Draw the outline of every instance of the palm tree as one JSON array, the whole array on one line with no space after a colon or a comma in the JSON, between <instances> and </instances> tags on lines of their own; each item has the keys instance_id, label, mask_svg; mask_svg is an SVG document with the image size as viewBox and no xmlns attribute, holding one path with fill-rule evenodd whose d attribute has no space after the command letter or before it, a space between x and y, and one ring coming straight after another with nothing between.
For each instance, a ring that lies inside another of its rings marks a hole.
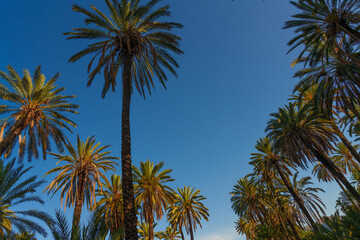
<instances>
[{"instance_id":1,"label":"palm tree","mask_svg":"<svg viewBox=\"0 0 360 240\"><path fill-rule=\"evenodd\" d=\"M301 11L301 12L292 16L295 19L286 22L284 28L295 28L296 36L287 44L291 46L291 48L289 52L301 45L304 45L304 49L300 54L299 59L301 59L304 53L308 53L307 60L312 66L322 60L326 60L329 52L338 49L338 51L342 49L339 45L340 39L344 39L345 37L349 37L355 41L360 43L360 33L356 30L360 22L359 5L356 0L299 0L298 2L290 1L291 4Z\"/></svg>"},{"instance_id":2,"label":"palm tree","mask_svg":"<svg viewBox=\"0 0 360 240\"><path fill-rule=\"evenodd\" d=\"M45 176L46 176L52 173L57 173L57 175L51 183L45 188L44 192L47 191L53 195L61 189L61 203L65 198L64 206L74 206L75 204L73 219L73 226L77 226L80 222L81 212L85 201L89 207L95 203L95 196L96 184L101 187L101 180L106 178L103 172L110 170L116 171L114 166L118 164L113 161L119 159L109 155L111 151L104 151L110 146L100 146L93 137L87 138L85 142L80 140L78 135L76 149L67 138L65 146L70 155L65 155L54 153L49 153L52 155L58 160L57 165L60 163L66 163L65 165L56 167L46 173Z\"/></svg>"},{"instance_id":3,"label":"palm tree","mask_svg":"<svg viewBox=\"0 0 360 240\"><path fill-rule=\"evenodd\" d=\"M167 227L165 231L159 232L159 239L170 240L176 240L180 239L180 231L179 231L175 228L170 226L168 227Z\"/></svg>"},{"instance_id":4,"label":"palm tree","mask_svg":"<svg viewBox=\"0 0 360 240\"><path fill-rule=\"evenodd\" d=\"M40 225L31 218L33 218L50 224L52 221L51 217L44 212L33 209L28 210L26 204L33 203L38 203L42 205L45 203L40 197L33 195L38 187L39 187L45 182L42 180L38 181L36 176L26 177L24 176L30 171L31 167L25 169L23 164L15 167L15 158L6 164L0 159L0 239L12 239L13 235L18 233L25 232L38 233L45 237L47 236L46 230ZM20 209L22 210L14 210L14 208Z\"/></svg>"},{"instance_id":5,"label":"palm tree","mask_svg":"<svg viewBox=\"0 0 360 240\"><path fill-rule=\"evenodd\" d=\"M202 218L207 221L209 216L208 209L203 205L202 201L206 199L204 196L200 195L200 190L196 190L188 186L184 186L182 189L178 188L178 193L175 197L174 204L170 206L168 214L169 221L172 226L177 226L183 239L182 229L184 226L187 233L191 235L191 240L194 240L194 236L193 234L196 230L198 224L202 228L201 222L200 221Z\"/></svg>"},{"instance_id":6,"label":"palm tree","mask_svg":"<svg viewBox=\"0 0 360 240\"><path fill-rule=\"evenodd\" d=\"M124 212L122 202L121 177L115 174L111 174L111 182L106 181L102 184L102 188L98 190L96 195L100 198L95 204L94 208L98 216L104 220L107 227L110 231L110 236L114 239L124 239L123 233L124 227Z\"/></svg>"},{"instance_id":7,"label":"palm tree","mask_svg":"<svg viewBox=\"0 0 360 240\"><path fill-rule=\"evenodd\" d=\"M259 223L265 224L267 215L268 215L266 203L264 201L264 186L261 185L257 178L250 176L246 176L246 177L239 179L233 188L232 192L230 192L231 196L232 208L236 214L241 218L247 218L250 222Z\"/></svg>"},{"instance_id":8,"label":"palm tree","mask_svg":"<svg viewBox=\"0 0 360 240\"><path fill-rule=\"evenodd\" d=\"M69 59L70 62L75 62L86 55L94 55L88 67L89 73L89 86L96 75L103 71L105 81L101 97L105 96L110 87L115 91L117 73L120 67L122 71L122 90L123 94L122 107L122 136L121 151L123 185L125 233L127 240L137 239L137 224L132 176L130 124L130 108L131 96L134 86L141 95L145 96L145 88L150 92L154 85L154 75L164 87L167 80L165 69L176 76L175 68L179 66L170 53L183 54L179 47L179 42L181 38L171 33L174 28L182 28L180 24L173 22L161 21L161 17L170 16L169 5L154 9L159 0L150 0L144 5L140 5L139 0L104 0L111 14L109 18L93 5L91 12L81 7L74 5L73 10L86 15L85 23L94 26L85 28L77 28L70 32L64 34L70 39L100 39ZM91 72L92 64L98 58L97 64Z\"/></svg>"},{"instance_id":9,"label":"palm tree","mask_svg":"<svg viewBox=\"0 0 360 240\"><path fill-rule=\"evenodd\" d=\"M42 154L44 159L46 159L46 153L50 149L50 138L54 141L58 149L62 152L64 138L63 129L68 129L71 133L70 126L75 127L77 125L63 114L66 113L78 113L74 110L79 106L67 102L67 99L76 97L72 95L60 95L60 93L66 89L63 87L59 88L55 84L60 74L57 73L53 78L46 82L45 76L41 72L40 66L38 66L32 78L28 70L24 70L24 76L21 78L15 70L10 66L8 66L9 75L0 71L0 76L10 85L12 89L7 88L4 84L0 84L0 98L10 104L0 106L0 114L12 113L2 120L2 124L6 123L7 130L4 139L0 143L0 156L11 149L16 137L19 137L19 142L22 150L27 149L29 160L33 157L39 158L38 146L42 146ZM25 151L20 151L20 161Z\"/></svg>"},{"instance_id":10,"label":"palm tree","mask_svg":"<svg viewBox=\"0 0 360 240\"><path fill-rule=\"evenodd\" d=\"M248 239L252 240L256 239L256 228L258 227L259 223L248 219L243 217L239 217L237 221L235 223L235 230L240 234L244 234L247 238Z\"/></svg>"},{"instance_id":11,"label":"palm tree","mask_svg":"<svg viewBox=\"0 0 360 240\"><path fill-rule=\"evenodd\" d=\"M254 165L254 174L260 175L268 184L273 182L278 174L284 184L299 208L306 218L308 223L312 226L313 229L317 229L316 228L315 222L309 211L305 206L304 201L295 191L290 181L288 176L292 176L292 172L290 170L287 166L291 166L291 161L286 157L281 155L280 151L274 147L273 142L268 138L261 138L257 143L255 147L258 151L257 153L252 153L250 164Z\"/></svg>"},{"instance_id":12,"label":"palm tree","mask_svg":"<svg viewBox=\"0 0 360 240\"><path fill-rule=\"evenodd\" d=\"M135 204L141 207L141 212L144 217L144 219L149 225L149 240L154 240L154 233L153 229L155 214L158 221L160 220L165 212L169 204L172 204L174 198L174 194L172 189L165 184L175 180L168 175L173 171L170 169L161 170L165 162L161 162L155 165L149 160L145 162L140 162L140 168L133 166L134 183L136 183L135 190Z\"/></svg>"},{"instance_id":13,"label":"palm tree","mask_svg":"<svg viewBox=\"0 0 360 240\"><path fill-rule=\"evenodd\" d=\"M349 104L342 103L338 104L339 98L337 88L331 89L327 89L330 87L328 83L333 81L328 81L326 75L328 76L328 71L324 72L322 76L316 76L317 74L312 75L313 69L305 69L298 72L303 71L305 75L300 74L305 77L296 87L297 94L292 96L292 100L298 101L294 104L310 104L313 108L315 114L319 113L327 117L335 134L337 135L343 144L348 150L353 157L360 163L360 155L358 152L357 146L353 146L340 129L337 123L341 122L342 120L340 117L339 112L348 114L346 109L340 107L339 105L343 105L349 106ZM338 79L338 82L344 82L342 79ZM342 74L337 73L333 76L338 76ZM335 86L337 87L346 88L346 86ZM315 83L316 81L320 81L320 84ZM350 98L346 94L346 99ZM351 98L356 98L354 94ZM350 91L345 91L348 93Z\"/></svg>"},{"instance_id":14,"label":"palm tree","mask_svg":"<svg viewBox=\"0 0 360 240\"><path fill-rule=\"evenodd\" d=\"M145 222L141 222L140 224L139 222L138 234L139 232L139 240L150 240L150 228L149 223ZM159 232L154 234L157 238L160 238L160 236ZM154 224L153 227L154 229L157 224Z\"/></svg>"},{"instance_id":15,"label":"palm tree","mask_svg":"<svg viewBox=\"0 0 360 240\"><path fill-rule=\"evenodd\" d=\"M312 114L311 106L307 105L295 105L291 103L284 108L280 108L278 113L271 114L272 118L268 123L266 130L268 132L268 136L274 141L274 146L280 149L288 156L299 166L306 169L308 161L313 162L317 160L321 162L331 173L335 177L340 181L355 198L360 204L360 195L344 176L340 170L331 160L328 155L333 149L332 145L335 141L335 137L331 127L331 123L325 118L323 118L318 114L316 115Z\"/></svg>"}]
</instances>

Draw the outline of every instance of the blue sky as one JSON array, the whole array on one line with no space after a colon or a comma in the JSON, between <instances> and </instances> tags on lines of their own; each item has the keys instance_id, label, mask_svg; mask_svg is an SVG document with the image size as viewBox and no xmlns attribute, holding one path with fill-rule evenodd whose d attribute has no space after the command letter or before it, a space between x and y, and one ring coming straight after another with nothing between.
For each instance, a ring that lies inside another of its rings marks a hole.
<instances>
[{"instance_id":1,"label":"blue sky","mask_svg":"<svg viewBox=\"0 0 360 240\"><path fill-rule=\"evenodd\" d=\"M284 23L296 11L287 0L221 0L171 1L163 1L171 5L172 16L170 20L182 23L184 28L176 31L182 38L181 47L185 54L176 58L179 64L178 79L170 76L166 91L158 83L152 95L147 97L146 101L136 93L133 98L131 108L132 154L134 165L149 159L154 162L165 161L165 167L173 169L172 177L177 180L171 186L175 188L187 185L201 189L201 193L208 198L204 203L210 210L210 222L203 222L203 228L196 233L196 239L223 239L227 240L242 239L235 234L234 225L236 218L231 209L229 193L238 178L252 171L247 162L257 140L265 135L264 130L270 114L284 105L296 81L292 77L295 71L289 65L296 56L296 52L286 55L288 48L286 43L294 36L292 30L281 30ZM69 57L86 46L89 42L78 40L67 41L62 34L75 27L83 27L83 16L71 11L71 5L76 4L88 8L92 4L105 11L103 0L54 0L20 1L2 0L3 11L0 17L0 70L5 71L7 65L11 65L19 72L26 67L31 72L40 64L44 73L49 78L57 72L62 73L57 85L66 87L66 94L76 94L74 102L80 105L79 115L73 117L78 126L73 135L67 134L73 141L78 133L83 138L93 135L104 144L111 144L113 155L120 156L120 141L121 91L119 87L115 93L110 92L105 99L101 99L102 76L97 77L90 88L86 87L88 58L72 64L66 63ZM322 185L326 192L320 195L328 207L328 213L332 213L338 190L336 185ZM35 160L27 165L35 165L31 174L36 174L41 177L57 163L50 157L46 161ZM51 199L44 195L47 202L42 209L50 213L60 207L58 194ZM164 230L166 223L161 223L157 230ZM72 217L72 209L68 209L67 216ZM45 179L51 181L51 175Z\"/></svg>"}]
</instances>

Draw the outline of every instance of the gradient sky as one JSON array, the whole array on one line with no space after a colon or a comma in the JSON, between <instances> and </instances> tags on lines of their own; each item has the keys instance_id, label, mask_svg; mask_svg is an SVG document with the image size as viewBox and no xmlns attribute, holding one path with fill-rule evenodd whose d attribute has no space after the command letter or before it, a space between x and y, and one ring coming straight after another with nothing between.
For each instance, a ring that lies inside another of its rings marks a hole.
<instances>
[{"instance_id":1,"label":"gradient sky","mask_svg":"<svg viewBox=\"0 0 360 240\"><path fill-rule=\"evenodd\" d=\"M284 105L296 81L292 77L295 71L289 64L296 56L296 52L286 55L288 48L286 44L294 35L292 30L281 30L284 23L296 11L287 0L193 0L166 0L171 6L172 15L171 20L182 23L185 27L177 32L182 38L181 47L185 54L176 58L180 66L178 79L170 76L166 91L158 83L152 95L147 97L146 101L136 93L131 104L132 156L135 165L148 159L155 162L165 161L165 167L173 169L171 176L177 180L170 185L175 188L187 185L200 189L202 194L207 197L205 204L210 210L210 222L203 222L203 228L196 231L196 239L205 240L226 240L243 239L233 230L236 217L231 209L229 193L237 179L252 171L247 162L258 138L265 136L264 129L271 113ZM114 93L109 92L105 99L101 99L102 76L97 77L90 88L86 87L88 58L72 64L66 62L69 57L86 46L90 42L79 40L66 40L62 34L75 27L84 27L82 14L72 12L71 5L76 4L88 8L91 3L105 11L103 0L51 0L21 1L3 0L0 18L0 70L5 71L7 65L11 65L19 72L26 67L32 73L37 65L41 65L44 74L49 78L57 72L62 73L57 85L66 87L66 94L76 94L74 102L80 105L79 115L73 117L78 126L73 135L67 134L73 141L78 133L82 139L92 135L104 144L111 144L113 155L120 156L121 120L121 88ZM30 175L37 174L40 178L57 163L49 156L47 160L36 160L26 165L34 165ZM327 213L333 213L335 200L339 190L335 185L321 185L327 192L320 195L328 207ZM59 195L55 195L51 200L44 194L46 205L40 208L53 215L55 209L60 208ZM163 221L155 230L163 230L166 225ZM68 209L65 214L71 219L73 209ZM51 175L45 180L52 181Z\"/></svg>"}]
</instances>

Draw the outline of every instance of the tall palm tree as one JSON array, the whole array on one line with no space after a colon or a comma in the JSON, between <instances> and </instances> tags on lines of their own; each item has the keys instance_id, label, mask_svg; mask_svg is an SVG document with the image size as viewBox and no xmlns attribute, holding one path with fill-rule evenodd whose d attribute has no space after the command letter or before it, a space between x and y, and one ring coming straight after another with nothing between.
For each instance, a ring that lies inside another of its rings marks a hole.
<instances>
[{"instance_id":1,"label":"tall palm tree","mask_svg":"<svg viewBox=\"0 0 360 240\"><path fill-rule=\"evenodd\" d=\"M106 181L102 184L102 188L97 190L97 194L96 194L99 199L94 206L94 208L98 216L104 220L107 227L110 231L110 236L114 239L124 239L123 235L124 225L124 213L122 201L121 177L115 174L111 174L111 182Z\"/></svg>"},{"instance_id":2,"label":"tall palm tree","mask_svg":"<svg viewBox=\"0 0 360 240\"><path fill-rule=\"evenodd\" d=\"M184 186L182 189L178 188L178 193L175 197L174 204L170 206L168 214L169 221L173 226L177 226L180 232L182 233L182 227L185 227L186 233L190 234L191 240L194 240L194 233L196 230L198 225L202 228L201 222L200 222L202 218L207 221L209 216L208 210L202 202L202 201L206 199L204 196L200 195L200 190L196 190L188 186ZM182 236L183 239L183 233Z\"/></svg>"},{"instance_id":3,"label":"tall palm tree","mask_svg":"<svg viewBox=\"0 0 360 240\"><path fill-rule=\"evenodd\" d=\"M111 14L109 18L93 5L91 12L79 6L74 5L73 10L86 15L85 23L93 26L85 28L76 28L71 32L65 33L69 39L79 39L98 40L70 58L69 62L75 62L86 55L92 55L93 57L88 67L89 73L89 86L96 75L103 71L105 80L102 94L104 98L109 89L115 90L117 74L121 67L122 91L123 95L122 104L122 149L121 153L125 219L125 234L127 240L137 239L137 221L134 200L134 194L132 176L130 125L130 109L131 95L134 88L145 97L145 90L151 91L154 86L154 77L156 77L164 87L167 80L165 69L176 76L175 68L179 66L170 53L180 54L184 53L179 48L179 42L181 38L170 32L176 28L182 28L181 24L160 20L164 16L170 16L169 5L154 9L160 0L151 0L141 6L139 0L104 0ZM98 58L95 68L91 71L93 62Z\"/></svg>"},{"instance_id":4,"label":"tall palm tree","mask_svg":"<svg viewBox=\"0 0 360 240\"><path fill-rule=\"evenodd\" d=\"M274 180L278 174L284 184L299 208L306 218L308 222L314 230L316 227L315 222L309 211L305 206L304 201L295 191L290 181L288 176L292 176L292 172L290 170L287 166L291 166L291 161L286 157L281 155L280 150L275 148L272 141L268 138L261 138L257 143L255 147L259 152L252 153L250 164L254 165L254 174L261 175L264 180L268 183L274 181Z\"/></svg>"},{"instance_id":5,"label":"tall palm tree","mask_svg":"<svg viewBox=\"0 0 360 240\"><path fill-rule=\"evenodd\" d=\"M141 212L144 217L144 219L149 225L149 240L154 240L154 233L153 228L155 216L156 214L157 221L161 219L167 208L173 202L174 198L174 191L166 184L175 180L168 175L173 171L170 169L162 169L164 162L161 162L155 165L149 160L145 162L140 162L140 168L133 166L133 172L135 187L135 204L141 207Z\"/></svg>"},{"instance_id":6,"label":"tall palm tree","mask_svg":"<svg viewBox=\"0 0 360 240\"><path fill-rule=\"evenodd\" d=\"M67 99L76 97L72 95L61 95L60 93L66 89L63 87L57 87L55 84L60 75L59 73L46 82L45 76L41 72L40 66L38 66L32 78L28 70L24 70L24 76L21 78L17 72L10 66L8 66L8 74L0 71L0 77L4 79L11 89L0 83L0 99L4 100L7 105L0 105L0 113L7 115L1 122L6 124L7 130L4 139L0 143L0 156L11 149L16 137L19 137L19 143L23 145L20 149L27 149L29 160L33 157L39 158L38 146L41 146L43 158L46 159L46 151L51 150L50 143L51 138L61 152L63 149L64 136L63 129L67 129L71 132L70 126L75 127L77 125L63 114L68 113L78 113L74 110L79 106L67 102ZM20 161L25 151L20 151Z\"/></svg>"},{"instance_id":7,"label":"tall palm tree","mask_svg":"<svg viewBox=\"0 0 360 240\"><path fill-rule=\"evenodd\" d=\"M284 108L280 108L278 113L271 114L272 119L270 119L266 128L268 135L274 142L275 147L280 149L298 165L303 168L307 168L307 161L313 162L317 160L321 162L331 173L335 177L340 181L360 204L360 195L344 176L341 171L331 160L328 155L333 149L332 145L335 141L335 136L332 130L331 125L327 119L320 116L312 114L311 106L307 105L295 105L291 103Z\"/></svg>"},{"instance_id":8,"label":"tall palm tree","mask_svg":"<svg viewBox=\"0 0 360 240\"><path fill-rule=\"evenodd\" d=\"M299 60L306 52L308 55L306 61L313 65L324 59L326 60L329 52L335 49L342 50L339 46L340 39L348 37L360 43L360 33L356 30L360 22L359 4L356 0L299 0L297 1L290 1L291 4L301 11L301 12L291 16L296 19L285 22L284 28L295 28L296 36L287 44L291 46L290 52L291 51L301 45L304 45L304 50L300 53Z\"/></svg>"},{"instance_id":9,"label":"tall palm tree","mask_svg":"<svg viewBox=\"0 0 360 240\"><path fill-rule=\"evenodd\" d=\"M65 163L65 165L56 167L46 173L45 176L46 176L52 173L57 173L57 175L51 183L45 188L44 192L47 191L53 195L61 189L61 204L64 199L64 206L74 206L75 204L73 219L73 226L77 226L79 224L83 205L86 201L88 208L95 203L95 197L96 185L101 186L101 180L106 178L105 173L110 170L115 171L115 166L117 163L113 161L119 159L109 155L111 151L104 151L110 146L100 146L100 143L97 143L94 137L87 138L85 142L80 140L79 136L77 136L77 144L75 148L68 139L65 146L70 155L65 155L54 153L49 153L54 156L54 158L58 160L57 165L60 163Z\"/></svg>"},{"instance_id":10,"label":"tall palm tree","mask_svg":"<svg viewBox=\"0 0 360 240\"><path fill-rule=\"evenodd\" d=\"M39 197L34 194L37 188L41 186L44 182L43 180L38 180L36 176L26 177L31 168L24 168L24 165L15 166L15 158L6 164L0 159L0 239L12 239L14 234L26 232L38 233L45 237L47 236L46 230L34 220L36 219L44 222L45 223L50 223L54 221L51 218L47 213L34 209L28 209L27 203L38 203L43 205L44 201ZM19 210L15 210L16 207Z\"/></svg>"}]
</instances>

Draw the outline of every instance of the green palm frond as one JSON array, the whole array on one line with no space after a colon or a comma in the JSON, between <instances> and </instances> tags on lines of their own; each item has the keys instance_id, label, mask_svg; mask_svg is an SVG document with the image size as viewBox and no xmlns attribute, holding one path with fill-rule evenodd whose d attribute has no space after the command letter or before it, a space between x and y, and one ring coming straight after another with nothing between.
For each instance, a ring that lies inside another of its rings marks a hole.
<instances>
[{"instance_id":1,"label":"green palm frond","mask_svg":"<svg viewBox=\"0 0 360 240\"><path fill-rule=\"evenodd\" d=\"M31 203L37 203L43 205L44 201L39 197L34 194L37 188L41 186L44 182L43 180L38 180L36 176L26 177L25 176L31 168L24 168L24 165L15 166L15 158L6 164L0 159L0 234L0 238L10 239L15 234L20 234L24 232L38 233L45 237L47 236L47 233L43 226L40 225L38 221L34 221L33 218L45 223L51 223L54 221L47 213L33 209L27 209L26 204ZM14 208L20 209L22 210L14 210Z\"/></svg>"},{"instance_id":2,"label":"green palm frond","mask_svg":"<svg viewBox=\"0 0 360 240\"><path fill-rule=\"evenodd\" d=\"M91 84L96 75L102 71L105 79L102 95L103 98L111 87L114 92L117 83L116 78L119 71L124 64L125 59L130 58L132 67L131 80L130 86L135 88L144 97L146 88L151 95L151 89L155 87L153 80L155 76L164 87L167 80L166 71L176 75L175 69L179 66L170 53L183 54L179 47L179 42L181 38L174 34L170 33L173 29L182 27L182 25L174 22L165 21L161 21L161 18L170 16L169 5L156 8L156 5L161 1L153 0L141 6L138 0L128 0L124 1L114 0L106 0L105 3L111 15L107 15L94 6L89 10L76 5L73 6L73 10L82 14L86 17L84 21L88 27L84 28L75 28L70 32L65 33L68 39L84 39L93 41L85 49L77 53L70 58L68 62L75 62L87 55L91 55L92 59L88 66L88 86Z\"/></svg>"},{"instance_id":3,"label":"green palm frond","mask_svg":"<svg viewBox=\"0 0 360 240\"><path fill-rule=\"evenodd\" d=\"M201 202L207 199L200 194L200 190L195 190L197 189L187 186L182 187L184 188L178 188L178 192L175 198L174 204L169 207L168 214L168 220L172 226L176 226L180 232L184 226L186 232L191 234L191 229L196 232L197 226L202 227L201 222L202 219L209 221L209 211L207 207Z\"/></svg>"},{"instance_id":4,"label":"green palm frond","mask_svg":"<svg viewBox=\"0 0 360 240\"><path fill-rule=\"evenodd\" d=\"M10 66L8 66L8 73L0 72L0 77L5 80L5 84L0 84L0 97L6 105L2 105L0 113L4 116L0 122L5 128L5 134L3 129L2 131L3 137L0 143L1 155L5 153L8 157L15 143L15 138L19 136L19 146L20 144L19 156L20 162L27 151L29 160L40 157L38 147L41 147L42 156L46 160L46 152L51 150L50 140L51 138L59 150L63 151L64 134L63 131L65 129L71 132L71 127L76 127L76 124L65 115L69 113L77 113L78 104L69 103L68 100L75 97L74 95L61 95L65 88L55 86L56 82L60 75L57 74L47 82L39 66L32 77L28 70L24 70L22 79L17 72Z\"/></svg>"},{"instance_id":5,"label":"green palm frond","mask_svg":"<svg viewBox=\"0 0 360 240\"><path fill-rule=\"evenodd\" d=\"M87 138L85 142L81 141L79 136L77 136L77 144L75 148L68 139L65 145L69 155L65 155L54 153L50 153L54 158L58 160L57 165L64 163L65 165L56 167L46 173L45 176L46 176L52 173L57 173L57 175L51 183L45 188L44 192L47 191L53 195L60 190L61 192L60 198L66 209L66 206L74 206L76 198L80 190L78 185L79 177L82 173L85 177L85 186L83 194L84 194L87 205L89 207L95 203L95 197L96 185L101 186L101 180L106 178L104 174L108 171L116 171L115 166L117 163L113 161L119 158L108 155L112 152L106 150L110 146L100 146L100 142L96 143L94 136Z\"/></svg>"},{"instance_id":6,"label":"green palm frond","mask_svg":"<svg viewBox=\"0 0 360 240\"><path fill-rule=\"evenodd\" d=\"M307 53L306 62L313 66L322 61L327 61L329 53L341 50L340 44L341 40L348 38L360 43L360 33L357 31L360 21L359 5L357 0L311 0L307 1L299 0L297 1L290 1L291 4L297 8L300 12L292 16L295 19L286 22L284 28L294 28L296 35L287 45L291 46L289 52L300 46L304 47L298 58L300 59Z\"/></svg>"}]
</instances>

